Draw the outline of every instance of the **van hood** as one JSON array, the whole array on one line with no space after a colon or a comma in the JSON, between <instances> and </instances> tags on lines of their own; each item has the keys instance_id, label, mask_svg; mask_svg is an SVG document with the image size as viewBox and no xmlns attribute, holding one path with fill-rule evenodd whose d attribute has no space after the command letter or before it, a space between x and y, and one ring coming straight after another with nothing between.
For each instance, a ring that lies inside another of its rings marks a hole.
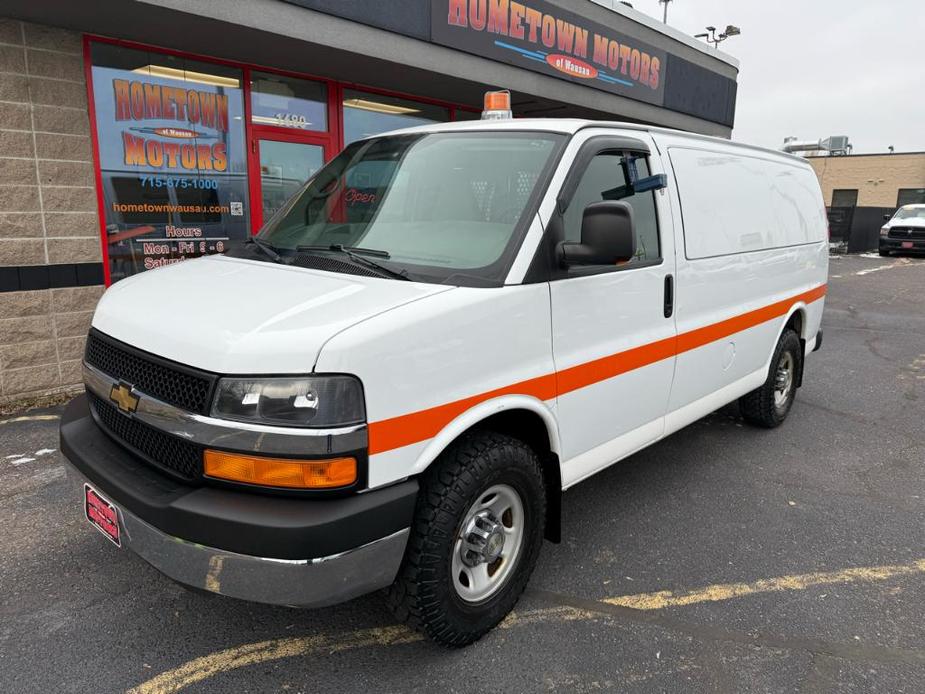
<instances>
[{"instance_id":1,"label":"van hood","mask_svg":"<svg viewBox=\"0 0 925 694\"><path fill-rule=\"evenodd\" d=\"M99 302L92 325L103 333L145 351L204 370L229 374L292 374L312 372L322 345L333 335L364 320L416 300L453 289L446 286L342 274L218 256L208 256L141 273L112 285Z\"/></svg>"}]
</instances>

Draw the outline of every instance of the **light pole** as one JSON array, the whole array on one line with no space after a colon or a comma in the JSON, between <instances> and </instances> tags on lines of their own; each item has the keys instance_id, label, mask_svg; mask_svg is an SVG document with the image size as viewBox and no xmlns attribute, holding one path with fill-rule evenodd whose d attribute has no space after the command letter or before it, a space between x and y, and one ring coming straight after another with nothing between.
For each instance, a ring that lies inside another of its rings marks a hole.
<instances>
[{"instance_id":1,"label":"light pole","mask_svg":"<svg viewBox=\"0 0 925 694\"><path fill-rule=\"evenodd\" d=\"M658 0L660 4L663 4L663 23L667 24L668 4L673 0Z\"/></svg>"},{"instance_id":2,"label":"light pole","mask_svg":"<svg viewBox=\"0 0 925 694\"><path fill-rule=\"evenodd\" d=\"M718 49L718 44L723 41L733 36L737 36L741 34L740 28L733 25L727 25L726 29L721 33L717 35L716 32L717 31L716 27L710 26L706 27L708 33L703 33L695 35L695 38L704 38L709 43L714 44L714 48Z\"/></svg>"}]
</instances>

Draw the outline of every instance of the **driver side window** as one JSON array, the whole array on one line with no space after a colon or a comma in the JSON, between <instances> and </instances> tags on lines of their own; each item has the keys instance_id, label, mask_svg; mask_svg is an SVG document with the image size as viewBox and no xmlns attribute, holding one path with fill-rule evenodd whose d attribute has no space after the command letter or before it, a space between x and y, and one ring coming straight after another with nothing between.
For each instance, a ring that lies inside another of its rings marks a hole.
<instances>
[{"instance_id":1,"label":"driver side window","mask_svg":"<svg viewBox=\"0 0 925 694\"><path fill-rule=\"evenodd\" d=\"M627 183L622 164L623 157L621 152L601 152L592 159L581 178L574 195L564 214L564 235L566 241L580 242L581 225L583 212L587 205L604 200L619 200L628 203L633 208L636 236L636 255L631 262L639 262L657 260L661 258L654 190L617 198L615 191ZM646 158L635 160L639 178L650 176Z\"/></svg>"}]
</instances>

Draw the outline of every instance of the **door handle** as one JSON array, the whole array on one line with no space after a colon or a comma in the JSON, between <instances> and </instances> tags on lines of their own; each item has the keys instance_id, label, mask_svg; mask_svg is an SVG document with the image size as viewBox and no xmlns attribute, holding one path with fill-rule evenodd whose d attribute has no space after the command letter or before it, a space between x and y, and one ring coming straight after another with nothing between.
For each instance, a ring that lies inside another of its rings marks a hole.
<instances>
[{"instance_id":1,"label":"door handle","mask_svg":"<svg viewBox=\"0 0 925 694\"><path fill-rule=\"evenodd\" d=\"M673 283L673 276L669 274L665 276L664 285L664 317L667 318L671 317L673 313L674 298Z\"/></svg>"}]
</instances>

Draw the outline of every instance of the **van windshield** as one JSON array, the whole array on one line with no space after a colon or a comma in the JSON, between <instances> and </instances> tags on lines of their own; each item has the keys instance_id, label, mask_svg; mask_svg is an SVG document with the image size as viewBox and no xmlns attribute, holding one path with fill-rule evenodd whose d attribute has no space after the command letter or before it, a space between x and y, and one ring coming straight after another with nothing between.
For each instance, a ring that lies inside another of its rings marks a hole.
<instances>
[{"instance_id":1,"label":"van windshield","mask_svg":"<svg viewBox=\"0 0 925 694\"><path fill-rule=\"evenodd\" d=\"M266 224L259 237L297 265L302 253L322 252L334 246L350 249L414 280L468 284L467 278L493 284L502 279L530 220L564 137L553 133L484 131L461 133L434 133L389 136L353 143L309 180L303 189Z\"/></svg>"}]
</instances>

